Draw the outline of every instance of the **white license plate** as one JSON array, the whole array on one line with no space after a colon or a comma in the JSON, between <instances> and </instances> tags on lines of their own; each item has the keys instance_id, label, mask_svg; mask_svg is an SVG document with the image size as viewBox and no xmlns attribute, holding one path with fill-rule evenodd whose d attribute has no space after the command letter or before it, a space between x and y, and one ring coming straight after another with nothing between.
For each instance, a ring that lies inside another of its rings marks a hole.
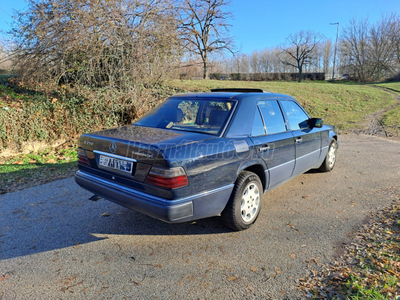
<instances>
[{"instance_id":1,"label":"white license plate","mask_svg":"<svg viewBox=\"0 0 400 300\"><path fill-rule=\"evenodd\" d=\"M117 170L128 173L132 173L133 166L133 162L123 160L115 158L102 155L100 155L99 164L101 166L112 169Z\"/></svg>"}]
</instances>

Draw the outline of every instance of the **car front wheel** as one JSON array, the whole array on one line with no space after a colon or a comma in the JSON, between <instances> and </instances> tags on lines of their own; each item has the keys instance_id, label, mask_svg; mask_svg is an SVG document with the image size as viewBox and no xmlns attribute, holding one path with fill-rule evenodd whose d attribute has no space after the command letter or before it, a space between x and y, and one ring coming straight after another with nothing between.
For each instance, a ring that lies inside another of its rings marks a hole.
<instances>
[{"instance_id":1,"label":"car front wheel","mask_svg":"<svg viewBox=\"0 0 400 300\"><path fill-rule=\"evenodd\" d=\"M337 147L337 143L335 139L331 139L333 140L331 141L324 161L320 167L319 170L325 172L329 172L334 168L336 161Z\"/></svg>"},{"instance_id":2,"label":"car front wheel","mask_svg":"<svg viewBox=\"0 0 400 300\"><path fill-rule=\"evenodd\" d=\"M236 182L233 192L227 205L221 215L222 219L226 226L238 231L246 229L253 225L259 214L261 207L263 192L261 181L257 175L251 172L243 171L239 176Z\"/></svg>"}]
</instances>

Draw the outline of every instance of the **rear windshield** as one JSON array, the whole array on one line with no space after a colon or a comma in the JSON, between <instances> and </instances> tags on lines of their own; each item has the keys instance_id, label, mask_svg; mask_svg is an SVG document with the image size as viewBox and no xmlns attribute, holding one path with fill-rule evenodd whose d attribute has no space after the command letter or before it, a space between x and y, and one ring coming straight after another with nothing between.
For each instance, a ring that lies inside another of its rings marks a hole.
<instances>
[{"instance_id":1,"label":"rear windshield","mask_svg":"<svg viewBox=\"0 0 400 300\"><path fill-rule=\"evenodd\" d=\"M233 101L228 101L196 99L183 99L171 98L158 106L136 122L134 125L167 129L185 131L204 133L215 135L219 135L223 129L233 109L235 102Z\"/></svg>"}]
</instances>

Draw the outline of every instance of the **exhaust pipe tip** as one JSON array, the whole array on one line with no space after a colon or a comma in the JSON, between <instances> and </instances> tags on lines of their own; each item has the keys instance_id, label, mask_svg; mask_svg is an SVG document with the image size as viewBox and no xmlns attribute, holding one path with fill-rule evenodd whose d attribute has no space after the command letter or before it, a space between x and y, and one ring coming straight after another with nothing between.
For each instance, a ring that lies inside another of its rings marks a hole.
<instances>
[{"instance_id":1,"label":"exhaust pipe tip","mask_svg":"<svg viewBox=\"0 0 400 300\"><path fill-rule=\"evenodd\" d=\"M95 194L88 199L92 201L97 201L103 197L101 197Z\"/></svg>"}]
</instances>

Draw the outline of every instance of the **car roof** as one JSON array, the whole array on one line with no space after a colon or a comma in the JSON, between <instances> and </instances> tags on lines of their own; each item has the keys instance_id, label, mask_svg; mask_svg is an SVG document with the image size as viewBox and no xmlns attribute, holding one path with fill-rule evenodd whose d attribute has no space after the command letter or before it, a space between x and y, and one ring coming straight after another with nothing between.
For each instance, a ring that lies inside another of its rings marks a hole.
<instances>
[{"instance_id":1,"label":"car roof","mask_svg":"<svg viewBox=\"0 0 400 300\"><path fill-rule=\"evenodd\" d=\"M277 98L282 99L284 98L294 100L294 98L288 95L276 93L265 91L258 89L216 89L209 92L185 93L173 95L173 98L177 97L182 98L180 97L189 98L205 98L205 99L209 98L221 100L241 100L247 98L257 99L262 98L272 98L276 99Z\"/></svg>"}]
</instances>

